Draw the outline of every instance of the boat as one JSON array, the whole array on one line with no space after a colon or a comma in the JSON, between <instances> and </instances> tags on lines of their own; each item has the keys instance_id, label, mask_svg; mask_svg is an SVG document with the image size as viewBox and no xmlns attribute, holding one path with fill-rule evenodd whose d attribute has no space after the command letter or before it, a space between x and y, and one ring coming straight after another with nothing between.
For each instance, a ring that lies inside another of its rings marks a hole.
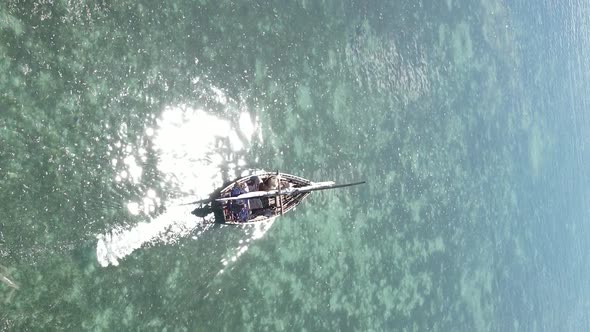
<instances>
[{"instance_id":1,"label":"boat","mask_svg":"<svg viewBox=\"0 0 590 332\"><path fill-rule=\"evenodd\" d=\"M315 182L294 175L278 172L265 172L242 177L224 187L210 200L219 213L217 218L221 223L238 225L253 224L270 221L294 209L314 191L339 188L358 185L366 182L360 182L338 185L333 181ZM192 213L197 215L198 208Z\"/></svg>"}]
</instances>

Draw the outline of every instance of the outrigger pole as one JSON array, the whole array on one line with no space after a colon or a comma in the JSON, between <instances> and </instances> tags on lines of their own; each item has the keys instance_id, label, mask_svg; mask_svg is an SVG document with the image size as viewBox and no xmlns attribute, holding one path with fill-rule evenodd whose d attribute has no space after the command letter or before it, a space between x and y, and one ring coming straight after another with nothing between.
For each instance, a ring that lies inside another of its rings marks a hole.
<instances>
[{"instance_id":1,"label":"outrigger pole","mask_svg":"<svg viewBox=\"0 0 590 332\"><path fill-rule=\"evenodd\" d=\"M205 199L192 202L187 203L179 204L179 206L191 205L198 204L203 204L208 203L214 200L210 198L209 199Z\"/></svg>"},{"instance_id":2,"label":"outrigger pole","mask_svg":"<svg viewBox=\"0 0 590 332\"><path fill-rule=\"evenodd\" d=\"M308 192L348 187L358 185L366 183L364 181L339 185L334 185L336 184L332 181L325 182L313 183L307 186L296 188L287 188L282 190L258 191L250 192L242 194L238 196L215 199L215 201L219 202L223 202L254 198L265 197L269 197L285 195L293 195Z\"/></svg>"}]
</instances>

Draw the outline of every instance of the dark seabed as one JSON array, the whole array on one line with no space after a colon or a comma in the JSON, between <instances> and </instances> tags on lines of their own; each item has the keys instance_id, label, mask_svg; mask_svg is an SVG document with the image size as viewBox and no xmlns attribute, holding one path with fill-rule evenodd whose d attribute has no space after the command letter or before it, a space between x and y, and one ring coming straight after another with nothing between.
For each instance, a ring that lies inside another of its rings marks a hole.
<instances>
[{"instance_id":1,"label":"dark seabed","mask_svg":"<svg viewBox=\"0 0 590 332\"><path fill-rule=\"evenodd\" d=\"M579 1L430 1L335 1L136 1L4 0L0 6L0 330L339 331L582 331L590 329L589 236L588 190L590 78L590 3ZM237 227L206 224L189 213L193 207L178 204L203 198L222 184L254 169L279 170L316 181L367 182L365 186L315 193L294 211L267 226Z\"/></svg>"}]
</instances>

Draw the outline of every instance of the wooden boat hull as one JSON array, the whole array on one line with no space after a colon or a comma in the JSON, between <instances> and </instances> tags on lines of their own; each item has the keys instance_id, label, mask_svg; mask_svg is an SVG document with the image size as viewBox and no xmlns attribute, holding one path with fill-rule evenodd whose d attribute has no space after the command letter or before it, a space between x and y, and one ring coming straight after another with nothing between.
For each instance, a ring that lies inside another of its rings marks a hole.
<instances>
[{"instance_id":1,"label":"wooden boat hull","mask_svg":"<svg viewBox=\"0 0 590 332\"><path fill-rule=\"evenodd\" d=\"M284 173L274 172L264 172L253 175L246 176L230 183L216 192L208 199L187 203L183 205L201 204L201 206L193 210L191 214L203 218L211 213L215 214L215 222L220 223L241 225L268 222L292 210L314 191L341 188L364 184L364 181L337 185L334 181L315 182L296 176Z\"/></svg>"},{"instance_id":2,"label":"wooden boat hull","mask_svg":"<svg viewBox=\"0 0 590 332\"><path fill-rule=\"evenodd\" d=\"M278 193L269 197L256 197L247 199L243 199L238 202L234 201L225 202L221 203L221 208L223 215L223 222L226 224L251 224L270 221L292 210L306 198L311 192L304 192L288 195L280 195L281 190L305 187L313 184L309 180L289 174L276 172L266 172L255 175L245 176L231 183L222 189L219 195L219 199L225 199L232 196L232 189L236 187L248 188L248 191L258 190L273 189L264 186L274 178L276 181ZM239 218L237 211L238 204L244 204L247 208L248 214L247 218ZM251 188L257 185L252 182L256 182L255 176L262 182L258 184L259 188Z\"/></svg>"}]
</instances>

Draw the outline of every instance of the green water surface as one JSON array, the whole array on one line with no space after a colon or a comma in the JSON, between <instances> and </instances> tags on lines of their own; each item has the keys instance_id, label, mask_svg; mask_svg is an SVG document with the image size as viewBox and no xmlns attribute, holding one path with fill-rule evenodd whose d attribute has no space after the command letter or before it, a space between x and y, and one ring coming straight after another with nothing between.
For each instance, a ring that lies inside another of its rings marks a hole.
<instances>
[{"instance_id":1,"label":"green water surface","mask_svg":"<svg viewBox=\"0 0 590 332\"><path fill-rule=\"evenodd\" d=\"M515 1L233 1L5 1L0 6L0 330L335 331L578 331L588 328L587 244L586 144L587 138L587 4L572 2L531 4ZM317 193L269 227L246 228L203 225L177 203L195 200L250 169L280 170L316 181L368 182L363 186Z\"/></svg>"}]
</instances>

